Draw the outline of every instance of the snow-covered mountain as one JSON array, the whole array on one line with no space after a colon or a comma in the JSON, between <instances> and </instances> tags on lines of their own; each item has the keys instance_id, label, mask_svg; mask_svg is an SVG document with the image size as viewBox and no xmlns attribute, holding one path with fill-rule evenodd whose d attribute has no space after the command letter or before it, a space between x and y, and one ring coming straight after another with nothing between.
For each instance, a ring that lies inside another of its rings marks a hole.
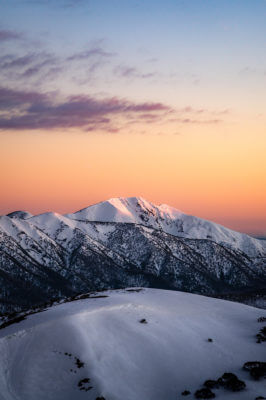
<instances>
[{"instance_id":1,"label":"snow-covered mountain","mask_svg":"<svg viewBox=\"0 0 266 400\"><path fill-rule=\"evenodd\" d=\"M147 226L158 229L175 236L196 239L209 239L219 243L227 245L244 252L251 256L266 255L266 244L245 234L233 231L218 224L189 215L185 214L178 210L165 204L157 206L140 197L133 197L129 198L114 198L88 207L73 214L66 214L66 217L77 220L88 221L114 222L133 223Z\"/></svg>"},{"instance_id":2,"label":"snow-covered mountain","mask_svg":"<svg viewBox=\"0 0 266 400\"><path fill-rule=\"evenodd\" d=\"M12 218L27 219L33 216L32 214L26 211L16 211L12 212L8 214L7 215L7 216Z\"/></svg>"},{"instance_id":3,"label":"snow-covered mountain","mask_svg":"<svg viewBox=\"0 0 266 400\"><path fill-rule=\"evenodd\" d=\"M171 291L150 289L128 289L96 293L85 299L54 306L42 312L29 316L25 319L0 329L0 400L152 400L194 398L194 394L203 388L205 382L211 380L216 381L217 387L209 390L220 400L248 400L265 396L265 383L263 377L255 380L248 371L243 369L243 364L251 361L264 362L265 343L256 344L256 335L262 326L257 320L261 317L266 317L266 311L240 304L191 294ZM232 391L236 386L224 385L225 379L217 381L224 373L235 373L239 391ZM187 396L181 396L186 390Z\"/></svg>"},{"instance_id":4,"label":"snow-covered mountain","mask_svg":"<svg viewBox=\"0 0 266 400\"><path fill-rule=\"evenodd\" d=\"M166 205L156 206L140 198L119 198L100 203L72 214L64 215L49 213L33 216L25 212L16 212L0 218L0 311L11 311L29 307L56 297L63 297L90 290L97 290L105 288L119 288L129 286L142 286L182 290L213 295L262 289L266 287L265 242L183 213Z\"/></svg>"}]
</instances>

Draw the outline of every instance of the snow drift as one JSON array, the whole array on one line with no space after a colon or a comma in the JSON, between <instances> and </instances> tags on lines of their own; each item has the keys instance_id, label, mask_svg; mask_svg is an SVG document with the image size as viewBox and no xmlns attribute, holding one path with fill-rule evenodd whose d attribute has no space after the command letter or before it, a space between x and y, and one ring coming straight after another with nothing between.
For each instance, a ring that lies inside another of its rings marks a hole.
<instances>
[{"instance_id":1,"label":"snow drift","mask_svg":"<svg viewBox=\"0 0 266 400\"><path fill-rule=\"evenodd\" d=\"M221 388L214 390L217 399L230 400L248 400L265 395L265 384L263 380L255 381L241 367L247 361L265 361L265 343L257 344L255 336L261 325L256 320L262 316L266 317L265 311L239 304L185 293L151 289L106 291L91 296L95 297L54 306L46 311L30 316L25 320L0 330L0 400L95 400L98 396L108 400L174 400L184 398L180 394L187 389L193 394L208 379L216 379L225 372L232 372L247 384L243 391L232 393ZM146 323L140 323L144 319Z\"/></svg>"}]
</instances>

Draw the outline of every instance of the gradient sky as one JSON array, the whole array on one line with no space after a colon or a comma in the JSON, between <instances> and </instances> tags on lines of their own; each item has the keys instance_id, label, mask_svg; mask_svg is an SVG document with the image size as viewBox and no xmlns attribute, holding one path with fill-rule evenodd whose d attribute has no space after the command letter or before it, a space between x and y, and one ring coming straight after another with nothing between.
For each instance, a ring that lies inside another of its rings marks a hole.
<instances>
[{"instance_id":1,"label":"gradient sky","mask_svg":"<svg viewBox=\"0 0 266 400\"><path fill-rule=\"evenodd\" d=\"M237 230L257 234L266 234L266 0L166 0L162 1L102 0L0 0L0 214L22 209L37 213L53 210L61 213L74 211L99 201L118 196L141 196L157 204L167 203L187 213L216 221Z\"/></svg>"}]
</instances>

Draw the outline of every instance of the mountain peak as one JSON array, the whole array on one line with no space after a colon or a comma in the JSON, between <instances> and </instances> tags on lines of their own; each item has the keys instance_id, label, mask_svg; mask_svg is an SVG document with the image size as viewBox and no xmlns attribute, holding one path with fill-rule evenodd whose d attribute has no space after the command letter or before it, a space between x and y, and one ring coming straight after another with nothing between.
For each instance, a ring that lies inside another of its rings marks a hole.
<instances>
[{"instance_id":1,"label":"mountain peak","mask_svg":"<svg viewBox=\"0 0 266 400\"><path fill-rule=\"evenodd\" d=\"M214 241L218 243L229 245L231 247L243 250L248 254L253 256L258 250L262 255L265 252L264 245L257 240L246 235L236 232L210 221L205 220L189 215L183 213L177 209L166 204L159 205L155 205L141 197L116 197L90 206L74 213L65 215L68 219L80 221L131 223L142 225L176 236L180 237L198 239L206 239Z\"/></svg>"},{"instance_id":2,"label":"mountain peak","mask_svg":"<svg viewBox=\"0 0 266 400\"><path fill-rule=\"evenodd\" d=\"M78 227L82 228L86 222L127 223L140 225L167 233L177 237L195 239L206 239L240 250L253 257L258 254L265 255L265 243L256 239L224 227L213 222L182 213L177 209L166 204L155 205L141 197L116 197L90 206L83 209L72 214L61 215L56 213L46 213L34 216L28 213L19 211L9 214L8 217L18 220L25 220L47 232L50 230L57 231L62 225L67 226L71 229Z\"/></svg>"},{"instance_id":3,"label":"mountain peak","mask_svg":"<svg viewBox=\"0 0 266 400\"><path fill-rule=\"evenodd\" d=\"M141 197L119 197L117 198L112 198L108 200L107 201L111 204L117 207L122 206L122 207L126 207L128 209L134 207L136 207L144 209L154 208L159 207Z\"/></svg>"},{"instance_id":4,"label":"mountain peak","mask_svg":"<svg viewBox=\"0 0 266 400\"><path fill-rule=\"evenodd\" d=\"M12 212L6 215L7 217L12 218L27 219L32 217L33 215L30 213L26 211L16 211Z\"/></svg>"},{"instance_id":5,"label":"mountain peak","mask_svg":"<svg viewBox=\"0 0 266 400\"><path fill-rule=\"evenodd\" d=\"M122 222L142 224L149 222L149 225L154 225L156 219L164 217L159 207L141 197L119 197L115 198L111 198L105 201L92 205L72 214L68 214L65 216L72 219L107 222Z\"/></svg>"},{"instance_id":6,"label":"mountain peak","mask_svg":"<svg viewBox=\"0 0 266 400\"><path fill-rule=\"evenodd\" d=\"M173 207L169 206L165 204L158 206L140 196L138 197L115 197L92 205L78 211L72 214L66 214L67 217L75 219L83 219L92 220L96 217L95 211L97 215L99 210L99 219L96 221L111 222L133 222L137 223L136 217L143 213L153 215L164 217L164 213L166 213L170 216L175 217L179 216L183 213ZM115 213L117 217L119 213L122 220L110 220L111 216ZM123 220L123 216L127 219Z\"/></svg>"}]
</instances>

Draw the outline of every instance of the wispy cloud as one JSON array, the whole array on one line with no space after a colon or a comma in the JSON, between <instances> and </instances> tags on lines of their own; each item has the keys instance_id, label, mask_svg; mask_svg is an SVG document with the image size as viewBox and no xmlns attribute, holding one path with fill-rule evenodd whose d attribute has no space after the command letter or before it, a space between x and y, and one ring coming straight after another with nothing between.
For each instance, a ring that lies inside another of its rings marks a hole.
<instances>
[{"instance_id":1,"label":"wispy cloud","mask_svg":"<svg viewBox=\"0 0 266 400\"><path fill-rule=\"evenodd\" d=\"M113 124L114 118L119 117L126 120L133 115L136 119L143 120L143 115L155 115L162 118L172 109L165 104L152 102L135 103L126 99L116 97L100 99L93 97L82 95L69 97L63 101L54 101L54 94L22 91L17 91L6 88L0 88L0 111L6 111L0 118L0 129L5 130L36 130L62 128L81 128L88 131L98 129L107 131L118 130Z\"/></svg>"},{"instance_id":2,"label":"wispy cloud","mask_svg":"<svg viewBox=\"0 0 266 400\"><path fill-rule=\"evenodd\" d=\"M17 69L17 68L21 70L21 68L26 67L31 64L35 62L40 57L39 54L29 54L21 56L20 56L9 54L1 56L0 57L0 69L2 70L6 70L10 71L12 69Z\"/></svg>"},{"instance_id":3,"label":"wispy cloud","mask_svg":"<svg viewBox=\"0 0 266 400\"><path fill-rule=\"evenodd\" d=\"M147 79L152 78L156 76L156 73L154 72L150 72L146 73L142 72L135 67L128 66L124 65L119 65L115 67L113 71L116 76L129 79L136 79L134 78L141 79Z\"/></svg>"},{"instance_id":4,"label":"wispy cloud","mask_svg":"<svg viewBox=\"0 0 266 400\"><path fill-rule=\"evenodd\" d=\"M93 47L86 50L72 54L72 55L66 58L66 61L79 61L86 60L90 59L94 57L107 58L112 57L116 54L105 50L101 47Z\"/></svg>"},{"instance_id":5,"label":"wispy cloud","mask_svg":"<svg viewBox=\"0 0 266 400\"><path fill-rule=\"evenodd\" d=\"M45 94L39 93L38 92L24 91L13 90L8 88L0 87L0 112L4 110L13 110L13 109L18 107L18 108L33 104L39 103L39 102L43 103L47 101L49 97Z\"/></svg>"},{"instance_id":6,"label":"wispy cloud","mask_svg":"<svg viewBox=\"0 0 266 400\"><path fill-rule=\"evenodd\" d=\"M0 56L0 71L3 77L8 79L15 80L18 84L21 80L25 81L25 78L41 77L42 74L46 75L47 71L59 65L60 63L59 59L52 54L44 52L33 52L24 55L12 54L4 54Z\"/></svg>"},{"instance_id":7,"label":"wispy cloud","mask_svg":"<svg viewBox=\"0 0 266 400\"><path fill-rule=\"evenodd\" d=\"M169 119L169 122L174 122L174 123L195 125L196 124L200 125L201 124L218 124L222 122L224 122L220 119L202 119L184 118L172 118L174 119Z\"/></svg>"},{"instance_id":8,"label":"wispy cloud","mask_svg":"<svg viewBox=\"0 0 266 400\"><path fill-rule=\"evenodd\" d=\"M0 29L0 42L8 41L13 40L20 40L24 37L23 36L22 34L15 31L7 30Z\"/></svg>"},{"instance_id":9,"label":"wispy cloud","mask_svg":"<svg viewBox=\"0 0 266 400\"><path fill-rule=\"evenodd\" d=\"M224 117L230 114L230 109L216 110L212 110L204 108L197 108L190 106L186 106L182 108L176 109L174 114L170 115L168 122L176 124L188 125L215 124L219 124L224 122Z\"/></svg>"},{"instance_id":10,"label":"wispy cloud","mask_svg":"<svg viewBox=\"0 0 266 400\"><path fill-rule=\"evenodd\" d=\"M228 111L213 111L202 108L197 109L190 106L178 109L174 109L166 104L159 102L134 102L124 98L114 97L110 97L100 98L96 96L80 95L71 96L63 98L59 92L48 93L44 93L36 91L26 91L0 87L0 129L17 131L26 130L40 130L65 129L78 128L87 131L99 130L111 132L117 132L121 127L126 126L145 123L152 124L173 123L178 125L215 124L219 124L223 122L222 116Z\"/></svg>"},{"instance_id":11,"label":"wispy cloud","mask_svg":"<svg viewBox=\"0 0 266 400\"><path fill-rule=\"evenodd\" d=\"M109 59L115 56L115 53L106 50L102 40L97 40L87 45L86 49L69 54L57 54L36 48L28 52L23 54L20 49L14 49L13 53L7 52L0 53L0 72L2 79L19 84L25 82L26 78L28 83L37 82L43 85L47 82L58 78L59 74L64 72L64 81L70 81L77 77L88 80L92 79L96 72L105 67L109 63Z\"/></svg>"}]
</instances>

